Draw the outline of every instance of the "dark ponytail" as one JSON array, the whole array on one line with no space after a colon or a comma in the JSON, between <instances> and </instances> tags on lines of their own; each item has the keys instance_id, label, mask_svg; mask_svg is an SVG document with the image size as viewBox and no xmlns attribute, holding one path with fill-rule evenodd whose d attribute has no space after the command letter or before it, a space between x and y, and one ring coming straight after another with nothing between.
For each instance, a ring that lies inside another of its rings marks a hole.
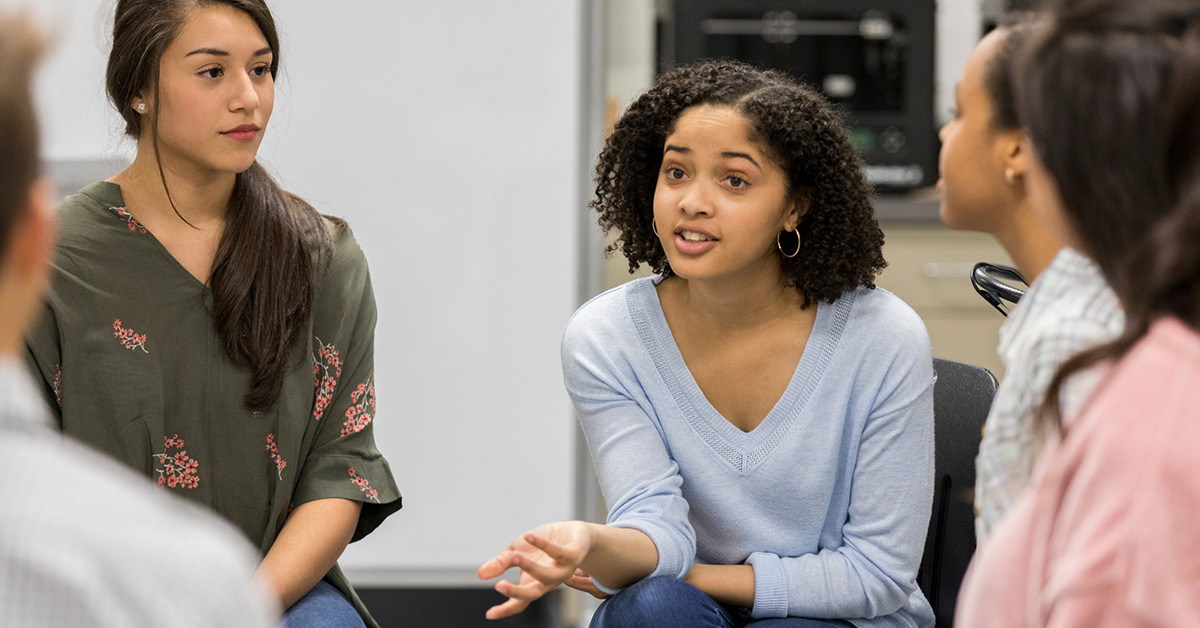
<instances>
[{"instance_id":1,"label":"dark ponytail","mask_svg":"<svg viewBox=\"0 0 1200 628\"><path fill-rule=\"evenodd\" d=\"M226 226L214 261L209 283L213 296L213 316L229 359L252 370L251 385L244 398L249 408L264 409L274 404L281 391L291 347L310 319L319 262L331 256L332 242L319 213L302 199L281 189L257 161L249 169L237 175L226 216ZM126 124L126 134L140 138L144 118L149 117L158 161L157 133L158 115L156 107L146 117L134 113L131 106L138 93L151 88L158 103L159 63L163 53L180 32L188 11L201 6L227 5L246 13L258 26L273 53L270 71L276 77L280 60L280 47L274 21L264 0L118 0L114 22L113 45L107 68L107 93ZM160 176L167 187L160 160Z\"/></svg>"},{"instance_id":2,"label":"dark ponytail","mask_svg":"<svg viewBox=\"0 0 1200 628\"><path fill-rule=\"evenodd\" d=\"M1126 313L1126 327L1119 339L1083 352L1065 363L1052 379L1040 413L1040 422L1062 431L1062 418L1058 400L1067 379L1080 371L1108 360L1120 359L1145 336L1154 322L1163 317L1175 317L1191 328L1200 332L1200 215L1200 10L1191 2L1142 2L1123 9L1129 20L1121 29L1120 13L1105 15L1107 34L1128 38L1131 33L1157 41L1157 46L1170 49L1169 69L1160 92L1146 95L1162 103L1160 128L1153 129L1153 137L1164 139L1146 146L1128 146L1131 156L1145 160L1157 168L1162 182L1161 205L1126 209L1145 212L1146 228L1131 245L1118 250L1104 249L1101 241L1086 230L1079 231L1086 247L1098 259L1106 277L1115 290ZM1145 123L1146 117L1114 122L1138 130L1137 123ZM1100 222L1104 216L1089 216L1081 211L1074 220ZM1091 28L1089 35L1098 40L1106 34L1103 29ZM1084 171L1095 177L1106 177L1109 173L1099 170Z\"/></svg>"}]
</instances>

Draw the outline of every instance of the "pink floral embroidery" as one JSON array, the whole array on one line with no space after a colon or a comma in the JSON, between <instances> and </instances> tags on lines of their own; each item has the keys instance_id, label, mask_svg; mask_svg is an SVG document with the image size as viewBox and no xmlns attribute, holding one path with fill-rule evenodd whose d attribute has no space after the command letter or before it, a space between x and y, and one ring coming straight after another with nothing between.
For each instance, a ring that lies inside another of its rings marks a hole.
<instances>
[{"instance_id":1,"label":"pink floral embroidery","mask_svg":"<svg viewBox=\"0 0 1200 628\"><path fill-rule=\"evenodd\" d=\"M313 359L314 387L316 391L316 397L313 410L313 419L319 421L323 416L333 397L342 369L342 362L336 349L332 344L322 344L319 338L315 338L318 345L317 355Z\"/></svg>"},{"instance_id":2,"label":"pink floral embroidery","mask_svg":"<svg viewBox=\"0 0 1200 628\"><path fill-rule=\"evenodd\" d=\"M377 490L371 488L369 482L364 478L358 476L354 468L349 466L348 471L353 483L358 486L360 491L364 493L368 498L378 503L379 502Z\"/></svg>"},{"instance_id":3,"label":"pink floral embroidery","mask_svg":"<svg viewBox=\"0 0 1200 628\"><path fill-rule=\"evenodd\" d=\"M138 222L125 207L110 207L109 209L127 222L128 228L132 231L137 231L143 234L148 233L145 227Z\"/></svg>"},{"instance_id":4,"label":"pink floral embroidery","mask_svg":"<svg viewBox=\"0 0 1200 628\"><path fill-rule=\"evenodd\" d=\"M158 485L165 485L170 488L181 487L191 489L196 488L199 482L197 461L188 457L186 450L182 449L185 442L176 434L172 437L164 437L164 453L152 455L158 459L163 468L155 468L159 476L157 480ZM169 453L171 449L179 449L174 453Z\"/></svg>"},{"instance_id":5,"label":"pink floral embroidery","mask_svg":"<svg viewBox=\"0 0 1200 628\"><path fill-rule=\"evenodd\" d=\"M54 380L52 383L52 388L55 395L58 406L62 407L62 377L61 366L57 363L54 368L56 368Z\"/></svg>"},{"instance_id":6,"label":"pink floral embroidery","mask_svg":"<svg viewBox=\"0 0 1200 628\"><path fill-rule=\"evenodd\" d=\"M274 462L278 472L280 481L282 479L282 470L287 467L287 462L280 456L275 439L275 435L272 433L267 435L266 442L267 442L266 449L269 453L270 459Z\"/></svg>"},{"instance_id":7,"label":"pink floral embroidery","mask_svg":"<svg viewBox=\"0 0 1200 628\"><path fill-rule=\"evenodd\" d=\"M113 324L114 336L120 340L122 345L126 348L132 350L139 347L143 352L148 353L144 345L148 337L144 334L140 335L130 329L122 328L120 319L116 319Z\"/></svg>"},{"instance_id":8,"label":"pink floral embroidery","mask_svg":"<svg viewBox=\"0 0 1200 628\"><path fill-rule=\"evenodd\" d=\"M359 432L371 423L375 410L375 393L372 381L368 380L365 384L359 383L356 390L351 393L352 404L345 413L347 419L341 432L342 436Z\"/></svg>"}]
</instances>

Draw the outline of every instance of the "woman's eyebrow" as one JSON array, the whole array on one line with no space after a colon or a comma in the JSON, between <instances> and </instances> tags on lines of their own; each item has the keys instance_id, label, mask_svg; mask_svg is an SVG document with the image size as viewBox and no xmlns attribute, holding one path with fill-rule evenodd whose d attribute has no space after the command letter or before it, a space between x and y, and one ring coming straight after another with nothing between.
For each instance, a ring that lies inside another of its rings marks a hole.
<instances>
[{"instance_id":1,"label":"woman's eyebrow","mask_svg":"<svg viewBox=\"0 0 1200 628\"><path fill-rule=\"evenodd\" d=\"M201 54L216 56L222 56L226 57L230 56L230 53L226 51L214 48L201 48L192 51L186 54L185 57ZM252 56L256 57L266 55L272 52L272 48L268 47L256 51Z\"/></svg>"},{"instance_id":2,"label":"woman's eyebrow","mask_svg":"<svg viewBox=\"0 0 1200 628\"><path fill-rule=\"evenodd\" d=\"M689 154L692 152L690 148L679 146L671 145L667 145L664 149L664 154L674 151L684 154Z\"/></svg>"},{"instance_id":3,"label":"woman's eyebrow","mask_svg":"<svg viewBox=\"0 0 1200 628\"><path fill-rule=\"evenodd\" d=\"M757 168L761 171L762 169L761 165L752 157L749 154L737 152L731 152L727 151L721 153L722 158L726 159L737 158L745 159L749 161Z\"/></svg>"}]
</instances>

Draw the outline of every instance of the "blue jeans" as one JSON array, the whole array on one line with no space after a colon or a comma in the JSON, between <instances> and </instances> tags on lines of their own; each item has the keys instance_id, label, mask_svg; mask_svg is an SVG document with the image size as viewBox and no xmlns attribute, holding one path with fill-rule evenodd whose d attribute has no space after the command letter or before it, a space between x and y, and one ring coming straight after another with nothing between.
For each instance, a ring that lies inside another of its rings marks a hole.
<instances>
[{"instance_id":1,"label":"blue jeans","mask_svg":"<svg viewBox=\"0 0 1200 628\"><path fill-rule=\"evenodd\" d=\"M283 614L283 623L286 628L365 628L365 624L354 607L342 594L327 581L321 580L303 597Z\"/></svg>"},{"instance_id":2,"label":"blue jeans","mask_svg":"<svg viewBox=\"0 0 1200 628\"><path fill-rule=\"evenodd\" d=\"M756 620L749 618L745 609L720 604L698 589L679 579L667 577L656 577L645 579L624 590L600 605L592 619L590 628L820 628L851 626L847 621L799 618L777 618Z\"/></svg>"}]
</instances>

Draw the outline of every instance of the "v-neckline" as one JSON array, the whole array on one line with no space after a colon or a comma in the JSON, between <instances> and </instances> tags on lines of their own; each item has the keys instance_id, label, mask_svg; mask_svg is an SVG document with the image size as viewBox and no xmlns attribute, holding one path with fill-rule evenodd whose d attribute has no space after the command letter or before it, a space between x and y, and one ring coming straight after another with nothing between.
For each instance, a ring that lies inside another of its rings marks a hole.
<instances>
[{"instance_id":1,"label":"v-neckline","mask_svg":"<svg viewBox=\"0 0 1200 628\"><path fill-rule=\"evenodd\" d=\"M147 228L139 223L143 235L148 237L157 250L178 273L182 274L186 281L203 292L207 292L209 288L207 284L201 281L185 267L171 254L157 237ZM109 181L100 181L92 186L111 186L110 190L97 189L93 195L105 205L113 205L106 208L107 212L115 214L115 209L120 208L128 212L120 185ZM122 219L121 215L116 215L117 219Z\"/></svg>"},{"instance_id":2,"label":"v-neckline","mask_svg":"<svg viewBox=\"0 0 1200 628\"><path fill-rule=\"evenodd\" d=\"M667 322L655 285L662 277L631 282L628 302L640 336L650 350L657 369L671 392L679 409L700 437L735 469L745 472L760 464L781 440L807 403L836 346L853 300L853 292L849 292L833 304L818 301L817 312L811 333L793 374L782 394L759 424L749 432L743 431L722 415L708 400L686 364Z\"/></svg>"}]
</instances>

